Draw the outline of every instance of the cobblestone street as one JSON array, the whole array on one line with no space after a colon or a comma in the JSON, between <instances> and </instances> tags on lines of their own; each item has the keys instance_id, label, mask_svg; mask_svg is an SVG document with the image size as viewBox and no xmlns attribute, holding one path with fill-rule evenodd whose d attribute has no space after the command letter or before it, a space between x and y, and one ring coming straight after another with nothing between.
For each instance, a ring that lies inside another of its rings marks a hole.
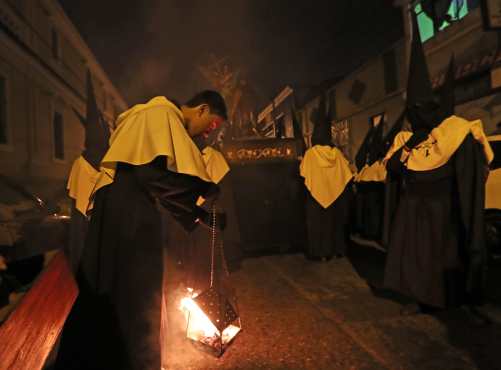
<instances>
[{"instance_id":1,"label":"cobblestone street","mask_svg":"<svg viewBox=\"0 0 501 370\"><path fill-rule=\"evenodd\" d=\"M242 269L232 275L238 293L243 330L221 358L217 359L197 349L183 337L184 321L177 307L178 296L172 294L169 300L169 342L166 349L169 360L168 369L296 369L417 369L421 370L456 369L501 369L501 360L498 354L501 347L501 327L496 319L491 325L487 325L464 309L460 309L435 315L401 316L400 310L405 301L368 285L378 286L381 278L384 254L372 248L353 246L349 257L322 264L309 262L301 254L259 257L245 260ZM177 288L176 276L181 274L173 268L169 284L172 292Z\"/></svg>"}]
</instances>

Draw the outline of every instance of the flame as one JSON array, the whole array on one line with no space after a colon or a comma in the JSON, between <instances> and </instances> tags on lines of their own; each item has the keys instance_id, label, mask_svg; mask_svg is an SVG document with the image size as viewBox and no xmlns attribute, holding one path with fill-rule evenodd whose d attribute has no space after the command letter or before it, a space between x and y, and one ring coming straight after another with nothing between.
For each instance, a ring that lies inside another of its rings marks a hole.
<instances>
[{"instance_id":1,"label":"flame","mask_svg":"<svg viewBox=\"0 0 501 370\"><path fill-rule=\"evenodd\" d=\"M214 326L210 320L194 300L198 294L193 292L194 289L188 288L188 296L181 299L180 308L184 313L187 324L189 324L188 333L190 338L198 340L203 337L210 337L219 336L219 330ZM193 334L195 338L192 337Z\"/></svg>"},{"instance_id":2,"label":"flame","mask_svg":"<svg viewBox=\"0 0 501 370\"><path fill-rule=\"evenodd\" d=\"M239 327L234 325L230 325L223 330L222 333L218 330L199 306L198 306L194 300L198 295L192 288L188 288L187 296L181 299L179 308L184 314L186 322L188 326L187 331L187 336L191 339L211 345L213 345L216 340L221 339L222 344L224 345L230 342L238 333L242 329Z\"/></svg>"}]
</instances>

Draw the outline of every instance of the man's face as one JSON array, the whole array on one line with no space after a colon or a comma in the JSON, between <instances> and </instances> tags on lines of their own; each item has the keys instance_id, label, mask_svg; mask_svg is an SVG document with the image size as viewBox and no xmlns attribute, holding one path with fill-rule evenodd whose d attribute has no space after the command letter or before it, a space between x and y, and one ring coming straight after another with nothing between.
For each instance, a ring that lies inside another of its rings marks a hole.
<instances>
[{"instance_id":1,"label":"man's face","mask_svg":"<svg viewBox=\"0 0 501 370\"><path fill-rule=\"evenodd\" d=\"M186 123L186 127L188 134L192 137L204 133L209 127L213 122L219 118L216 114L211 113L209 106L205 104L202 104L198 106L193 108L189 112L184 114L184 116Z\"/></svg>"}]
</instances>

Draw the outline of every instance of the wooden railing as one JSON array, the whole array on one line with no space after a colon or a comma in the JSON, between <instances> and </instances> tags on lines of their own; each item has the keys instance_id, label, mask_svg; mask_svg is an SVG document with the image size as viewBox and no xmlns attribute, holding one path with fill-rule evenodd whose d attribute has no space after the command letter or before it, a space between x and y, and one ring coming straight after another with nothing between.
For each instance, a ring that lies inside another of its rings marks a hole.
<instances>
[{"instance_id":1,"label":"wooden railing","mask_svg":"<svg viewBox=\"0 0 501 370\"><path fill-rule=\"evenodd\" d=\"M60 251L52 260L4 323L0 327L0 370L41 370L44 366L48 357L56 343L65 321L78 294L78 289L65 256Z\"/></svg>"}]
</instances>

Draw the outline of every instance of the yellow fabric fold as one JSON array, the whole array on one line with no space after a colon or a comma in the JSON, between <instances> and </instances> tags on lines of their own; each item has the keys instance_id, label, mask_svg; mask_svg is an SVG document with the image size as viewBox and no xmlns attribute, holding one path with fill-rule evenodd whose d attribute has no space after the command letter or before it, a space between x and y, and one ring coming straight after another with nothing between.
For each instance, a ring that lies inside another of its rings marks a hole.
<instances>
[{"instance_id":1,"label":"yellow fabric fold","mask_svg":"<svg viewBox=\"0 0 501 370\"><path fill-rule=\"evenodd\" d=\"M462 143L467 135L471 133L476 140L482 145L487 162L490 163L494 157L492 149L484 132L481 120L469 121L457 116L451 116L443 121L441 124L432 130L427 140L420 144L408 154L402 153L401 162L407 161L406 165L408 169L416 171L426 171L438 168L446 164ZM394 153L404 146L405 142L412 136L412 132L402 131L395 138L392 146L385 157L384 164L388 161Z\"/></svg>"},{"instance_id":2,"label":"yellow fabric fold","mask_svg":"<svg viewBox=\"0 0 501 370\"><path fill-rule=\"evenodd\" d=\"M501 168L500 168L490 171L486 184L486 190L485 209L501 209ZM494 135L488 137L489 142L501 141L501 135Z\"/></svg>"},{"instance_id":3,"label":"yellow fabric fold","mask_svg":"<svg viewBox=\"0 0 501 370\"><path fill-rule=\"evenodd\" d=\"M222 153L217 150L213 148L208 146L202 152L202 157L205 165L206 171L208 175L213 183L218 184L230 170L230 168Z\"/></svg>"},{"instance_id":4,"label":"yellow fabric fold","mask_svg":"<svg viewBox=\"0 0 501 370\"><path fill-rule=\"evenodd\" d=\"M313 197L322 207L327 208L342 194L347 184L353 177L348 162L340 150L327 146L317 145L307 150L300 165L300 174L305 180L305 185Z\"/></svg>"},{"instance_id":5,"label":"yellow fabric fold","mask_svg":"<svg viewBox=\"0 0 501 370\"><path fill-rule=\"evenodd\" d=\"M384 182L386 178L387 173L385 165L382 161L377 161L368 167L367 163L354 177L354 182Z\"/></svg>"},{"instance_id":6,"label":"yellow fabric fold","mask_svg":"<svg viewBox=\"0 0 501 370\"><path fill-rule=\"evenodd\" d=\"M166 169L175 172L195 176L205 181L212 181L206 171L202 155L188 134L183 124L183 117L181 111L172 103L164 97L155 97L145 104L140 104L133 107L119 116L117 120L116 127L110 139L110 146L101 163L100 172L94 193L102 187L112 183L115 175L117 162L122 162L134 165L141 165L149 163L158 156L166 156Z\"/></svg>"},{"instance_id":7,"label":"yellow fabric fold","mask_svg":"<svg viewBox=\"0 0 501 370\"><path fill-rule=\"evenodd\" d=\"M488 209L501 209L501 169L497 169L490 172L487 181L486 185L486 189L485 208Z\"/></svg>"},{"instance_id":8,"label":"yellow fabric fold","mask_svg":"<svg viewBox=\"0 0 501 370\"><path fill-rule=\"evenodd\" d=\"M213 183L218 184L230 170L229 166L221 152L213 148L208 146L202 151L202 155L206 168L206 170ZM204 197L199 197L197 201L198 206L202 205L205 201Z\"/></svg>"},{"instance_id":9,"label":"yellow fabric fold","mask_svg":"<svg viewBox=\"0 0 501 370\"><path fill-rule=\"evenodd\" d=\"M75 208L85 216L89 208L89 200L99 175L99 172L93 167L80 155L73 163L68 180L67 185L68 192L70 197L75 200Z\"/></svg>"}]
</instances>

